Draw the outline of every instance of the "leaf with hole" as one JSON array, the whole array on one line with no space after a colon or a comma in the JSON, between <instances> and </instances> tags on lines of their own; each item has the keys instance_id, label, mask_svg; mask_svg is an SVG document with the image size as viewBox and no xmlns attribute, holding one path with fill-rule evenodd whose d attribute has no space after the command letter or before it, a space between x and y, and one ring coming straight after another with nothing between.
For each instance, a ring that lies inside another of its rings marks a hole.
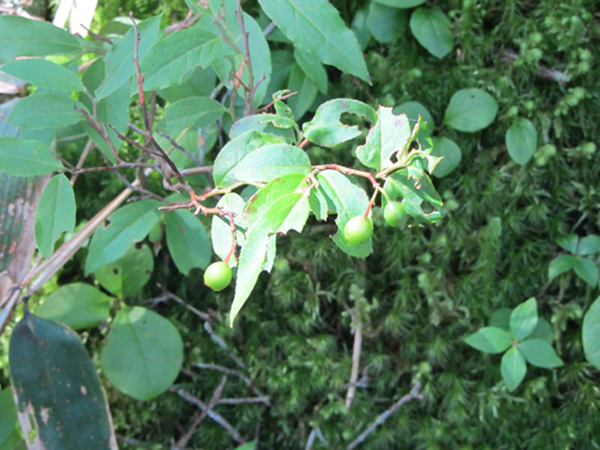
<instances>
[{"instance_id":1,"label":"leaf with hole","mask_svg":"<svg viewBox=\"0 0 600 450\"><path fill-rule=\"evenodd\" d=\"M118 260L94 272L94 276L104 289L121 299L128 297L140 291L146 284L149 280L154 266L154 259L151 251L147 245L141 245L143 246L130 248L124 256Z\"/></svg>"}]
</instances>

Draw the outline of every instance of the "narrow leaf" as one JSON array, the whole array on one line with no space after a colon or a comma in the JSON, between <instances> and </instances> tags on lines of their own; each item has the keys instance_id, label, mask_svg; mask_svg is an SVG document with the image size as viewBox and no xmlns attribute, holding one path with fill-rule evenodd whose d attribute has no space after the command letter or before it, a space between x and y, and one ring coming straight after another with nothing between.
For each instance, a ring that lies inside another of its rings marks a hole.
<instances>
[{"instance_id":1,"label":"narrow leaf","mask_svg":"<svg viewBox=\"0 0 600 450\"><path fill-rule=\"evenodd\" d=\"M0 171L7 173L14 176L33 176L46 174L62 168L62 165L51 152L50 148L40 142L31 140L22 140L11 137L0 137Z\"/></svg>"},{"instance_id":2,"label":"narrow leaf","mask_svg":"<svg viewBox=\"0 0 600 450\"><path fill-rule=\"evenodd\" d=\"M83 115L73 107L75 106L85 110L85 107L79 102L65 95L51 94L37 94L25 98L18 102L13 109L9 117L10 123L21 128L36 130L46 128L57 128L75 124L84 119Z\"/></svg>"},{"instance_id":3,"label":"narrow leaf","mask_svg":"<svg viewBox=\"0 0 600 450\"><path fill-rule=\"evenodd\" d=\"M73 72L64 67L46 60L36 59L28 59L24 60L19 60L2 66L2 71L12 75L31 84L53 90L70 92L75 91L82 91L84 88L80 78Z\"/></svg>"},{"instance_id":4,"label":"narrow leaf","mask_svg":"<svg viewBox=\"0 0 600 450\"><path fill-rule=\"evenodd\" d=\"M491 327L486 327L479 330L466 338L465 342L476 349L488 353L501 353L511 346L513 341L509 333L499 328Z\"/></svg>"},{"instance_id":5,"label":"narrow leaf","mask_svg":"<svg viewBox=\"0 0 600 450\"><path fill-rule=\"evenodd\" d=\"M211 256L211 247L209 239L204 226L198 217L194 216L190 211L184 210L176 210L166 214L166 234L168 247L174 262L181 273L187 276L192 268L206 268L210 262Z\"/></svg>"},{"instance_id":6,"label":"narrow leaf","mask_svg":"<svg viewBox=\"0 0 600 450\"><path fill-rule=\"evenodd\" d=\"M535 366L545 368L555 368L563 365L563 363L549 343L540 339L528 339L518 344L518 349L529 363Z\"/></svg>"},{"instance_id":7,"label":"narrow leaf","mask_svg":"<svg viewBox=\"0 0 600 450\"><path fill-rule=\"evenodd\" d=\"M531 158L537 148L537 132L532 122L524 118L518 118L507 131L506 134L505 140L508 152L513 161L520 165L525 165Z\"/></svg>"},{"instance_id":8,"label":"narrow leaf","mask_svg":"<svg viewBox=\"0 0 600 450\"><path fill-rule=\"evenodd\" d=\"M493 122L498 110L498 105L495 99L491 95L480 89L464 89L454 93L446 110L443 123L451 127L462 132L474 132L485 128Z\"/></svg>"},{"instance_id":9,"label":"narrow leaf","mask_svg":"<svg viewBox=\"0 0 600 450\"><path fill-rule=\"evenodd\" d=\"M586 359L597 369L600 370L600 297L598 297L590 307L584 317L583 323L582 334L584 351Z\"/></svg>"},{"instance_id":10,"label":"narrow leaf","mask_svg":"<svg viewBox=\"0 0 600 450\"><path fill-rule=\"evenodd\" d=\"M510 393L513 391L519 386L526 374L527 368L525 360L523 356L515 347L511 347L504 355L501 362L501 373L504 381Z\"/></svg>"},{"instance_id":11,"label":"narrow leaf","mask_svg":"<svg viewBox=\"0 0 600 450\"><path fill-rule=\"evenodd\" d=\"M531 334L536 327L538 322L537 303L535 298L530 298L515 308L510 317L510 329L514 337L518 341L523 340Z\"/></svg>"},{"instance_id":12,"label":"narrow leaf","mask_svg":"<svg viewBox=\"0 0 600 450\"><path fill-rule=\"evenodd\" d=\"M451 32L451 23L447 16L441 11L425 8L419 8L413 12L410 21L410 27L413 34L419 43L430 53L437 58L441 59L453 50L454 44L453 36Z\"/></svg>"}]
</instances>

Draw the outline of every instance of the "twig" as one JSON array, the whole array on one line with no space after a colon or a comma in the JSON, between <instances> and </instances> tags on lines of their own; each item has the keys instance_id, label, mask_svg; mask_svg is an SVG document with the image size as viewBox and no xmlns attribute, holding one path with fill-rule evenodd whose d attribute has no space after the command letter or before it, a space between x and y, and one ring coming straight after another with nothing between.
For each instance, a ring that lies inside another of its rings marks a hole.
<instances>
[{"instance_id":1,"label":"twig","mask_svg":"<svg viewBox=\"0 0 600 450\"><path fill-rule=\"evenodd\" d=\"M95 38L105 42L112 46L114 43L109 39L96 33L95 33L85 26L81 24L81 27L85 29L88 33L91 36Z\"/></svg>"},{"instance_id":2,"label":"twig","mask_svg":"<svg viewBox=\"0 0 600 450\"><path fill-rule=\"evenodd\" d=\"M260 398L265 397L254 385L250 379L244 374L236 370L213 364L196 363L192 363L192 367L193 366L200 369L204 369L215 370L228 374L233 375L239 378L253 391L256 396Z\"/></svg>"},{"instance_id":3,"label":"twig","mask_svg":"<svg viewBox=\"0 0 600 450\"><path fill-rule=\"evenodd\" d=\"M227 352L230 357L240 368L245 369L245 365L232 351L227 345L221 337L215 334L209 322L204 322L204 328L210 335L212 340L220 347Z\"/></svg>"},{"instance_id":4,"label":"twig","mask_svg":"<svg viewBox=\"0 0 600 450\"><path fill-rule=\"evenodd\" d=\"M312 430L307 441L306 445L305 450L312 450L312 447L316 438L318 438L323 444L329 448L331 446L328 442L324 437L320 429L318 428Z\"/></svg>"},{"instance_id":5,"label":"twig","mask_svg":"<svg viewBox=\"0 0 600 450\"><path fill-rule=\"evenodd\" d=\"M547 67L539 64L537 71L537 75L541 77L552 81L556 81L564 86L568 84L569 80L569 76L563 72L553 69ZM519 56L517 53L510 49L506 49L501 57L501 61L508 62L512 62L516 60Z\"/></svg>"},{"instance_id":6,"label":"twig","mask_svg":"<svg viewBox=\"0 0 600 450\"><path fill-rule=\"evenodd\" d=\"M270 397L266 396L261 397L242 398L220 399L216 404L230 404L234 405L250 403L261 403L270 404Z\"/></svg>"},{"instance_id":7,"label":"twig","mask_svg":"<svg viewBox=\"0 0 600 450\"><path fill-rule=\"evenodd\" d=\"M346 402L345 405L348 410L351 408L352 403L356 390L356 384L358 379L362 341L362 321L359 314L357 314L357 323L355 332L353 348L352 365L350 382L346 398Z\"/></svg>"},{"instance_id":8,"label":"twig","mask_svg":"<svg viewBox=\"0 0 600 450\"><path fill-rule=\"evenodd\" d=\"M210 316L206 313L200 311L187 303L179 297L171 293L167 293L162 297L160 298L165 299L171 299L184 306L203 320L207 321L210 320Z\"/></svg>"},{"instance_id":9,"label":"twig","mask_svg":"<svg viewBox=\"0 0 600 450\"><path fill-rule=\"evenodd\" d=\"M76 165L77 170L78 169L82 168L88 155L92 149L94 145L93 139L89 138L86 143L81 155ZM77 173L74 173L71 178L70 182L71 186L73 186L77 178Z\"/></svg>"},{"instance_id":10,"label":"twig","mask_svg":"<svg viewBox=\"0 0 600 450\"><path fill-rule=\"evenodd\" d=\"M83 114L88 123L107 143L117 162L123 162L119 156L117 151L109 137L104 131L101 127L99 127L86 111L74 105L74 108L82 114Z\"/></svg>"}]
</instances>

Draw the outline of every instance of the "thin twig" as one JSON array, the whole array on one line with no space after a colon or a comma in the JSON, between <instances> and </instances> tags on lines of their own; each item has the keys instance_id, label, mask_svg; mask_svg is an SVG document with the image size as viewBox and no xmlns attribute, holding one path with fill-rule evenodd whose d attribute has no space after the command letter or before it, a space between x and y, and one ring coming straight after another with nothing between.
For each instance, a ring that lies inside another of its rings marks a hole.
<instances>
[{"instance_id":1,"label":"thin twig","mask_svg":"<svg viewBox=\"0 0 600 450\"><path fill-rule=\"evenodd\" d=\"M353 347L352 365L350 382L346 398L346 402L345 405L348 410L350 409L353 401L356 390L356 384L358 379L362 341L362 321L359 313L356 318L357 321Z\"/></svg>"},{"instance_id":2,"label":"thin twig","mask_svg":"<svg viewBox=\"0 0 600 450\"><path fill-rule=\"evenodd\" d=\"M246 375L239 371L214 364L192 363L192 366L201 369L215 370L231 375L233 375L241 379L254 393L258 397L266 397L256 388L252 382Z\"/></svg>"},{"instance_id":3,"label":"thin twig","mask_svg":"<svg viewBox=\"0 0 600 450\"><path fill-rule=\"evenodd\" d=\"M245 369L245 365L232 351L227 345L221 337L215 334L209 322L204 322L204 328L210 335L212 340L220 347L227 352L230 357L236 364L239 368Z\"/></svg>"},{"instance_id":4,"label":"thin twig","mask_svg":"<svg viewBox=\"0 0 600 450\"><path fill-rule=\"evenodd\" d=\"M330 448L330 444L329 443L324 437L320 429L316 428L311 431L306 445L305 450L312 450L313 445L316 438L318 438L323 444L329 448Z\"/></svg>"},{"instance_id":5,"label":"thin twig","mask_svg":"<svg viewBox=\"0 0 600 450\"><path fill-rule=\"evenodd\" d=\"M107 143L117 162L123 162L108 135L101 127L99 127L89 114L84 110L74 105L74 108L82 114L83 114L88 123Z\"/></svg>"},{"instance_id":6,"label":"thin twig","mask_svg":"<svg viewBox=\"0 0 600 450\"><path fill-rule=\"evenodd\" d=\"M270 402L270 397L266 396L261 397L241 398L220 399L216 404L229 404L234 405L252 403L264 403L268 405Z\"/></svg>"}]
</instances>

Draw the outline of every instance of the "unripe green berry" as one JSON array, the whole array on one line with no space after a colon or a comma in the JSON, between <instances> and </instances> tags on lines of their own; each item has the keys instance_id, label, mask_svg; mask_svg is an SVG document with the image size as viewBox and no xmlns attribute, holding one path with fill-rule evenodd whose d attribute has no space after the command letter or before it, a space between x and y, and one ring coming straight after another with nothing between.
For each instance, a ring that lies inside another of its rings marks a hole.
<instances>
[{"instance_id":1,"label":"unripe green berry","mask_svg":"<svg viewBox=\"0 0 600 450\"><path fill-rule=\"evenodd\" d=\"M230 267L225 263L221 261L212 264L207 267L204 274L204 281L206 285L212 289L217 292L221 291L227 287L231 283L232 277L232 272Z\"/></svg>"},{"instance_id":2,"label":"unripe green berry","mask_svg":"<svg viewBox=\"0 0 600 450\"><path fill-rule=\"evenodd\" d=\"M384 218L387 224L392 227L403 226L406 224L408 217L403 203L395 201L391 201L386 204L384 211Z\"/></svg>"},{"instance_id":3,"label":"unripe green berry","mask_svg":"<svg viewBox=\"0 0 600 450\"><path fill-rule=\"evenodd\" d=\"M346 224L344 231L344 236L349 243L353 245L359 245L367 241L372 236L373 230L373 226L371 221L363 216L357 216L350 219Z\"/></svg>"}]
</instances>

